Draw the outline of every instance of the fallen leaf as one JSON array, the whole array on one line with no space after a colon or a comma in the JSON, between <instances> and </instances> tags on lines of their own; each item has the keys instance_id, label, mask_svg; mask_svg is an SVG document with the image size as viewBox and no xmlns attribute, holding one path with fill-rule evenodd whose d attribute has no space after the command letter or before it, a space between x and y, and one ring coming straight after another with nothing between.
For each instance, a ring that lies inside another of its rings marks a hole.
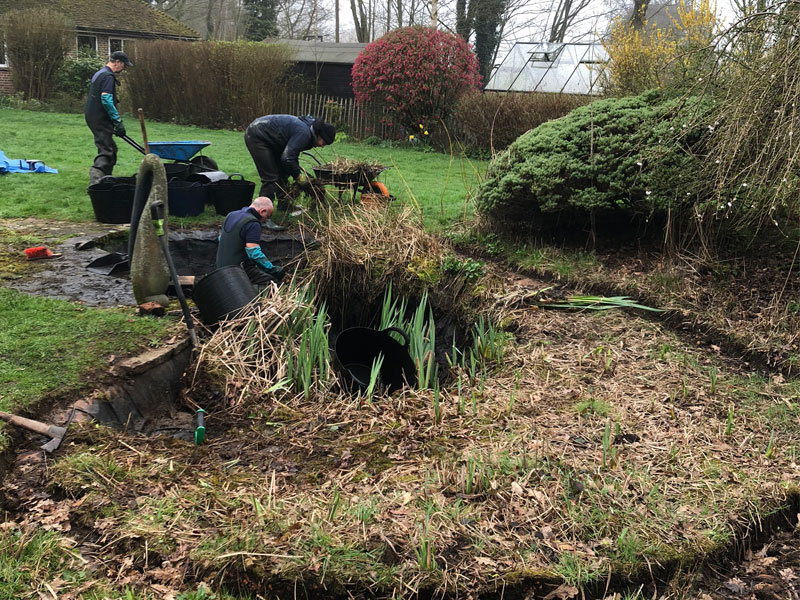
<instances>
[{"instance_id":1,"label":"fallen leaf","mask_svg":"<svg viewBox=\"0 0 800 600\"><path fill-rule=\"evenodd\" d=\"M578 590L576 587L564 584L563 584L545 596L542 600L551 600L555 599L562 600L567 600L576 597L578 594Z\"/></svg>"}]
</instances>

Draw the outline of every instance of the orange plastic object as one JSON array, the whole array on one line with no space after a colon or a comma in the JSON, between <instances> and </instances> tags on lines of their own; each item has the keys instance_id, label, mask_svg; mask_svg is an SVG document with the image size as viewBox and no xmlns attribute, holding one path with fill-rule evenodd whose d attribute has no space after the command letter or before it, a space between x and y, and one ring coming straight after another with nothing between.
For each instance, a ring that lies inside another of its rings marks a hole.
<instances>
[{"instance_id":1,"label":"orange plastic object","mask_svg":"<svg viewBox=\"0 0 800 600\"><path fill-rule=\"evenodd\" d=\"M51 258L56 258L62 255L59 253L53 253L50 249L45 246L34 247L28 248L24 250L27 260L33 260Z\"/></svg>"},{"instance_id":2,"label":"orange plastic object","mask_svg":"<svg viewBox=\"0 0 800 600\"><path fill-rule=\"evenodd\" d=\"M390 195L387 188L383 183L376 181L370 181L369 184L370 188L388 198Z\"/></svg>"}]
</instances>

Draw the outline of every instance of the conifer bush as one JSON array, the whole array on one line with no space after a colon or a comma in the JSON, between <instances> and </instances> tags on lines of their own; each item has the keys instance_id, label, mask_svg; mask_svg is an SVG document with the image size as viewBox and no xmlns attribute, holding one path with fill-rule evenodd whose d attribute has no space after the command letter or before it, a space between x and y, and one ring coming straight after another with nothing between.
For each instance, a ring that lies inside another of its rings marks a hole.
<instances>
[{"instance_id":1,"label":"conifer bush","mask_svg":"<svg viewBox=\"0 0 800 600\"><path fill-rule=\"evenodd\" d=\"M597 217L649 217L690 208L695 200L692 181L700 163L697 156L706 140L708 128L703 116L708 114L707 101L699 98L672 98L661 92L651 91L639 96L601 100L575 110L558 120L547 122L521 136L489 166L486 177L476 194L476 210L494 223L549 224L554 218L584 228ZM691 120L684 118L688 110L696 116Z\"/></svg>"},{"instance_id":2,"label":"conifer bush","mask_svg":"<svg viewBox=\"0 0 800 600\"><path fill-rule=\"evenodd\" d=\"M480 85L477 57L464 40L459 36L429 27L413 26L394 30L366 46L356 59L352 72L355 99L359 104L372 103L385 108L389 117L408 131L417 132L421 125L428 129L449 116L460 96Z\"/></svg>"}]
</instances>

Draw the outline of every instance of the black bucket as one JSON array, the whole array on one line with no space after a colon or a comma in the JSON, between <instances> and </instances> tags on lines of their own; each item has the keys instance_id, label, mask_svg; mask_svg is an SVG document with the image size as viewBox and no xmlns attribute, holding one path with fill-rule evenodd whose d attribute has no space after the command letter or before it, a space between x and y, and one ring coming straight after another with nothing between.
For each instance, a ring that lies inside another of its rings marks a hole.
<instances>
[{"instance_id":1,"label":"black bucket","mask_svg":"<svg viewBox=\"0 0 800 600\"><path fill-rule=\"evenodd\" d=\"M163 163L168 181L173 178L184 179L191 173L191 165L182 163Z\"/></svg>"},{"instance_id":2,"label":"black bucket","mask_svg":"<svg viewBox=\"0 0 800 600\"><path fill-rule=\"evenodd\" d=\"M103 181L89 186L87 192L90 197L95 217L98 222L110 224L123 224L130 223L134 199L135 185L126 181L131 178L119 178L113 179L108 178Z\"/></svg>"},{"instance_id":3,"label":"black bucket","mask_svg":"<svg viewBox=\"0 0 800 600\"><path fill-rule=\"evenodd\" d=\"M417 383L416 367L408 352L409 339L406 333L395 327L379 330L363 327L354 327L342 331L338 336L335 343L335 354L338 365L346 384L354 391L368 388L373 363L380 353L384 356L379 375L380 382L390 394L404 386L416 387ZM406 344L402 344L392 337L389 332L398 332L404 339Z\"/></svg>"},{"instance_id":4,"label":"black bucket","mask_svg":"<svg viewBox=\"0 0 800 600\"><path fill-rule=\"evenodd\" d=\"M198 182L190 182L177 179L173 179L168 182L168 198L169 212L170 216L179 217L185 217L198 216L204 211L207 194L206 185Z\"/></svg>"},{"instance_id":5,"label":"black bucket","mask_svg":"<svg viewBox=\"0 0 800 600\"><path fill-rule=\"evenodd\" d=\"M211 183L206 186L210 195L209 201L213 202L217 215L226 215L230 212L249 206L252 201L255 187L255 183L250 181L245 180L241 174L232 174L229 179L222 179ZM233 179L238 175L239 179Z\"/></svg>"},{"instance_id":6,"label":"black bucket","mask_svg":"<svg viewBox=\"0 0 800 600\"><path fill-rule=\"evenodd\" d=\"M221 320L237 316L241 309L250 303L256 296L257 292L243 268L238 265L231 265L219 268L205 276L195 283L192 292L192 298L199 309L203 320L208 325L212 325Z\"/></svg>"}]
</instances>

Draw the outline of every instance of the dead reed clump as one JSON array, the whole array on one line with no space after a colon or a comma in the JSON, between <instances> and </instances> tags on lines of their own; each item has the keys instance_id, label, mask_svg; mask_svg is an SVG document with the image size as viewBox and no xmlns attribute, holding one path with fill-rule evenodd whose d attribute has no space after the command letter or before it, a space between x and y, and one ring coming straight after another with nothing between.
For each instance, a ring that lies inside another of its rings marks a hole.
<instances>
[{"instance_id":1,"label":"dead reed clump","mask_svg":"<svg viewBox=\"0 0 800 600\"><path fill-rule=\"evenodd\" d=\"M413 208L405 207L398 211L369 209L361 206L346 206L343 213L328 211L316 228L321 242L321 251L308 255L310 275L315 282L318 296L331 307L337 307L343 314L379 308L384 291L391 282L396 296L419 300L425 290L429 290L431 304L435 312L440 315L455 313L477 296L477 286L469 286L462 273L448 271L444 266L445 258L453 253L438 238L424 231L417 214Z\"/></svg>"}]
</instances>

